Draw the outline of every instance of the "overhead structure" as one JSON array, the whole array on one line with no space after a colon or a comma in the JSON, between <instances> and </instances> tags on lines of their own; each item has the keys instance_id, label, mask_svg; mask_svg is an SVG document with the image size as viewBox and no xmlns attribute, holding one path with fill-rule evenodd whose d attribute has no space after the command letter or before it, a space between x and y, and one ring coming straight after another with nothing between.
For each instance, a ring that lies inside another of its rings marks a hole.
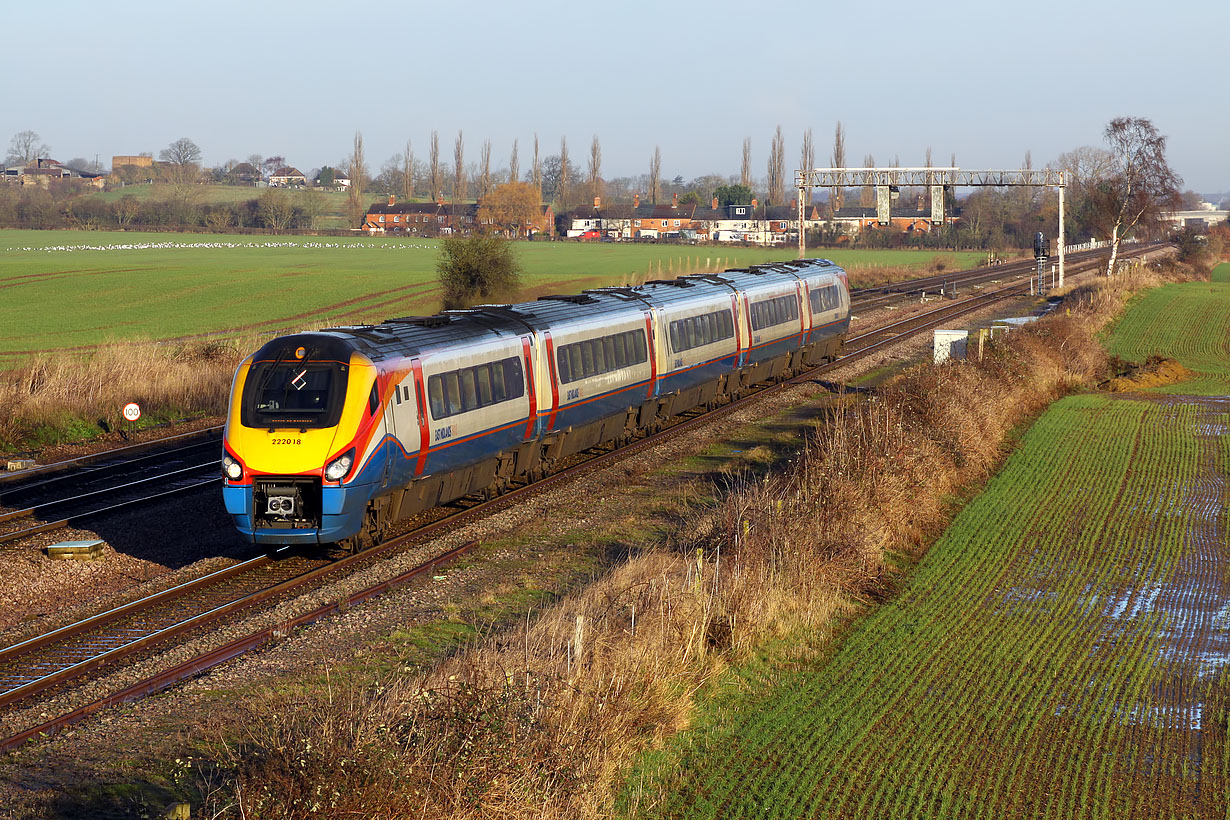
<instances>
[{"instance_id":1,"label":"overhead structure","mask_svg":"<svg viewBox=\"0 0 1230 820\"><path fill-rule=\"evenodd\" d=\"M945 220L943 191L955 187L1036 187L1057 188L1059 193L1059 224L1058 228L1059 286L1063 287L1065 267L1064 197L1066 186L1066 171L1049 169L975 170L952 167L890 167L886 168L821 168L798 170L796 176L799 228L799 258L805 258L805 208L810 190L816 188L870 187L875 189L877 220L882 225L890 224L892 196L902 187L925 187L930 190L932 224L942 224Z\"/></svg>"}]
</instances>

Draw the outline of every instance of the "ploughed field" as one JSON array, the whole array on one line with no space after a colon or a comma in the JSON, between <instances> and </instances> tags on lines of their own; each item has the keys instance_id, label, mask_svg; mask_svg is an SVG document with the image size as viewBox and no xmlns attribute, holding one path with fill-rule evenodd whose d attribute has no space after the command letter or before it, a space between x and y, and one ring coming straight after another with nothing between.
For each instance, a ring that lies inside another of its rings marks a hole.
<instances>
[{"instance_id":1,"label":"ploughed field","mask_svg":"<svg viewBox=\"0 0 1230 820\"><path fill-rule=\"evenodd\" d=\"M1163 287L1134 302L1107 342L1112 350L1172 355L1199 372L1199 396L1182 395L1184 384L1145 393L1071 396L1056 403L1032 426L1004 467L903 581L900 592L850 625L822 659L737 669L705 704L695 727L643 761L624 792L628 813L663 817L1038 818L1225 817L1230 810L1230 760L1227 664L1230 660L1230 546L1227 542L1227 465L1230 458L1230 381L1224 377L1225 321L1189 322L1171 313L1172 332L1136 339L1142 328L1158 328L1157 313L1186 305L1223 317L1230 308L1230 284L1195 283Z\"/></svg>"},{"instance_id":2,"label":"ploughed field","mask_svg":"<svg viewBox=\"0 0 1230 820\"><path fill-rule=\"evenodd\" d=\"M244 336L434 312L441 306L436 278L437 240L427 239L256 236L68 231L0 231L0 366L11 365L38 350L73 348L129 339L163 339L215 333ZM555 292L574 293L584 288L622 284L691 272L795 258L795 248L729 248L618 243L522 242L515 247L524 271L522 299ZM924 268L940 258L950 270L973 267L982 254L899 251L833 251L818 251L844 265L882 265Z\"/></svg>"}]
</instances>

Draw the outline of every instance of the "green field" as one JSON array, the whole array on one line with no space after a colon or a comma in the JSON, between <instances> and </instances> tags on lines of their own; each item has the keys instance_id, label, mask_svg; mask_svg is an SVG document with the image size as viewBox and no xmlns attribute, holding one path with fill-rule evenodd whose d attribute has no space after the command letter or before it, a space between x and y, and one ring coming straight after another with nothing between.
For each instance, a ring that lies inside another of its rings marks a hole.
<instances>
[{"instance_id":1,"label":"green field","mask_svg":"<svg viewBox=\"0 0 1230 820\"><path fill-rule=\"evenodd\" d=\"M1169 285L1154 289L1135 299L1105 341L1109 352L1129 360L1141 361L1153 352L1174 358L1198 374L1198 379L1153 389L1157 392L1194 395L1230 395L1230 264L1224 264L1215 269L1212 283L1196 282Z\"/></svg>"},{"instance_id":2,"label":"green field","mask_svg":"<svg viewBox=\"0 0 1230 820\"><path fill-rule=\"evenodd\" d=\"M259 198L268 189L249 186L211 184L198 186L194 189L193 202L198 205L236 204ZM321 204L320 212L314 224L317 229L345 229L350 227L347 211L348 194L344 191L312 189L312 194L318 197ZM166 186L146 183L113 188L89 196L104 202L114 202L125 196L131 196L142 201L166 196ZM299 195L300 191L289 191L292 198Z\"/></svg>"},{"instance_id":3,"label":"green field","mask_svg":"<svg viewBox=\"0 0 1230 820\"><path fill-rule=\"evenodd\" d=\"M1223 817L1227 806L1225 666L1230 659L1224 626L1230 606L1230 559L1226 539L1226 445L1218 433L1230 420L1221 404L1079 396L1060 401L1035 424L1004 468L927 555L892 602L875 609L850 629L829 659L784 669L763 663L732 675L702 710L698 725L642 764L626 794L645 817L886 818L1018 818ZM663 793L666 799L655 806L643 796Z\"/></svg>"},{"instance_id":4,"label":"green field","mask_svg":"<svg viewBox=\"0 0 1230 820\"><path fill-rule=\"evenodd\" d=\"M87 347L108 341L137 338L160 339L219 332L240 336L433 312L440 306L435 277L436 241L427 239L268 237L73 231L0 231L0 364L13 364L33 351ZM634 281L696 270L706 265L730 266L794 258L794 249L716 248L629 244L583 244L567 242L525 242L515 246L524 269L524 297ZM926 266L938 256L927 251L825 251L839 264ZM949 268L973 266L981 253L941 254Z\"/></svg>"}]
</instances>

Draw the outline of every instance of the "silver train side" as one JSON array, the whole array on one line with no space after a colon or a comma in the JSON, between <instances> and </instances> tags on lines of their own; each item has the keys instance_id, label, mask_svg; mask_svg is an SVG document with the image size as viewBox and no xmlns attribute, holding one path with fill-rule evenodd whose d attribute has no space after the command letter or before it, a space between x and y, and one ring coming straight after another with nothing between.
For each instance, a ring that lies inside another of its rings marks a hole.
<instances>
[{"instance_id":1,"label":"silver train side","mask_svg":"<svg viewBox=\"0 0 1230 820\"><path fill-rule=\"evenodd\" d=\"M272 340L243 362L236 373L224 442L224 501L240 532L255 544L281 545L341 542L353 548L377 541L392 522L467 495L497 495L517 480L542 476L563 458L605 442L622 442L656 430L679 413L733 399L758 384L778 380L839 355L849 326L849 288L844 270L827 260L811 258L622 288L604 288L513 305L493 306L287 336Z\"/></svg>"}]
</instances>

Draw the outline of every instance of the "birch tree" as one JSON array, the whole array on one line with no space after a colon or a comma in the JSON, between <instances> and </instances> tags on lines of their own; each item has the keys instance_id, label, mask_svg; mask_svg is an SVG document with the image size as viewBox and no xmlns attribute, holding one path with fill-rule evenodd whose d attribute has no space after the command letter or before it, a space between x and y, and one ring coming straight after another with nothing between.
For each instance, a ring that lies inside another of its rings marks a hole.
<instances>
[{"instance_id":1,"label":"birch tree","mask_svg":"<svg viewBox=\"0 0 1230 820\"><path fill-rule=\"evenodd\" d=\"M1149 119L1132 117L1114 118L1107 126L1104 133L1113 161L1111 172L1096 186L1094 214L1110 235L1111 252L1106 275L1113 275L1121 240L1135 229L1149 227L1157 222L1164 211L1176 209L1181 201L1179 188L1183 181L1170 167L1165 155L1166 137L1158 133Z\"/></svg>"}]
</instances>

